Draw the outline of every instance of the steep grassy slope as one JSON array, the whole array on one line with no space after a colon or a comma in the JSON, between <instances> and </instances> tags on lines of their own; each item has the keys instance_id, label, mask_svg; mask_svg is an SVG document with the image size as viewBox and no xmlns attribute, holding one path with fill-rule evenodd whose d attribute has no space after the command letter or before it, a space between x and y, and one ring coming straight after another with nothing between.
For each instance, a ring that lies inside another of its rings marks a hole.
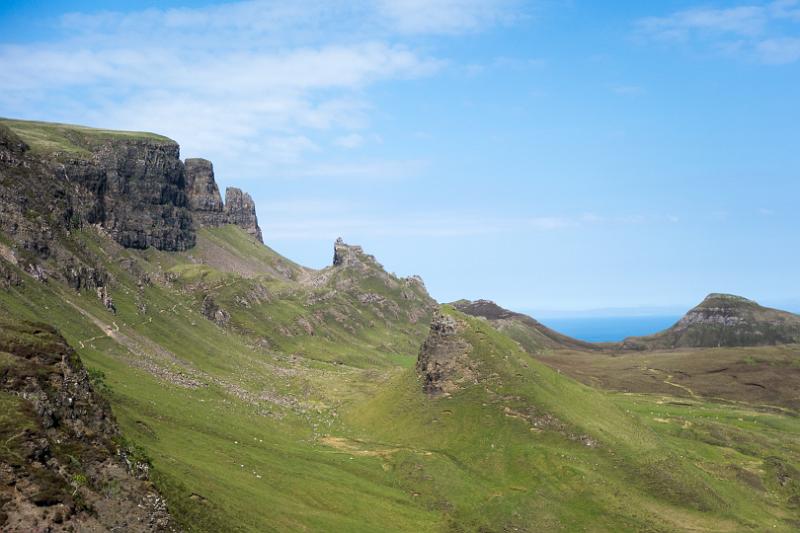
<instances>
[{"instance_id":1,"label":"steep grassy slope","mask_svg":"<svg viewBox=\"0 0 800 533\"><path fill-rule=\"evenodd\" d=\"M433 322L434 305L419 278L396 278L359 247L336 241L332 266L316 271L279 256L236 225L197 229L185 201L184 170L174 142L144 134L113 133L68 126L6 123L0 130L0 308L3 315L45 322L59 330L84 361L111 404L127 444L152 462L154 479L178 524L189 531L625 531L794 531L798 526L800 499L800 429L796 412L673 398L597 391L535 361L568 344L565 337L513 316L504 332L449 308ZM0 395L0 431L31 428L17 398ZM120 194L97 196L111 183ZM138 184L133 203L130 183Z\"/></svg>"},{"instance_id":2,"label":"steep grassy slope","mask_svg":"<svg viewBox=\"0 0 800 533\"><path fill-rule=\"evenodd\" d=\"M799 453L797 419L743 409L730 409L696 401L688 408L665 397L655 398L601 393L578 384L530 358L515 343L481 322L445 309L461 325L457 335L469 357L445 375L459 385L450 395L433 396L423 393L423 378L408 370L367 403L348 410L345 419L354 429L350 436L353 449L375 453L400 485L417 496L422 505L445 512L451 530L475 531L626 530L649 531L706 530L710 531L791 530L798 525L797 501L798 479L782 483L776 469L796 470Z\"/></svg>"},{"instance_id":3,"label":"steep grassy slope","mask_svg":"<svg viewBox=\"0 0 800 533\"><path fill-rule=\"evenodd\" d=\"M545 326L536 320L529 316L507 310L488 300L478 300L474 301L460 300L451 304L460 311L468 315L486 319L497 329L518 342L527 351L532 354L537 354L552 349L563 349L568 348L582 350L598 350L597 346L559 333Z\"/></svg>"},{"instance_id":4,"label":"steep grassy slope","mask_svg":"<svg viewBox=\"0 0 800 533\"><path fill-rule=\"evenodd\" d=\"M448 397L428 397L413 367L417 351L383 352L397 338L381 300L370 297L362 304L360 294L394 294L402 311L404 282L382 288L374 265L350 275L342 264L317 274L286 263L287 274L276 276L278 257L266 251L261 276L252 257L247 278L203 264L201 251L225 245L231 258L245 253L248 236L232 226L202 233L197 254L125 250L93 230L73 233L73 246L108 269L116 315L91 291L77 292L55 282L42 283L17 270L21 283L0 292L0 305L11 314L43 319L58 327L93 370L103 372L109 396L126 438L145 449L155 468L155 478L178 522L189 530L276 531L474 531L586 529L595 531L652 530L760 531L764 523L789 532L796 514L799 427L794 417L696 402L678 406L671 399L627 396L598 392L572 381L533 360L517 344L481 321L446 311L467 325L462 333L478 372L479 385L467 383ZM370 317L351 333L337 322L315 326L314 334L296 334L281 340L279 328L250 329L246 318L278 321L286 327L309 313L308 294L327 294L338 283L336 299ZM231 318L222 325L203 316L201 295L211 291ZM248 294L255 282L266 288L270 301L236 307L236 297ZM408 346L422 344L428 325L406 321ZM293 343L304 355L274 348L282 342ZM237 289L229 293L215 288L220 280ZM323 274L323 285L308 284ZM293 283L300 296L290 297Z\"/></svg>"},{"instance_id":5,"label":"steep grassy slope","mask_svg":"<svg viewBox=\"0 0 800 533\"><path fill-rule=\"evenodd\" d=\"M385 289L376 281L385 277L370 266L339 290L336 299L364 321L315 325L314 335L299 329L287 339L307 357L270 348L281 341L280 325L293 325L299 317L309 316L307 297L331 292L325 282L316 288L289 279L302 272L270 251L263 253L262 276L243 277L199 263L201 255L126 250L94 230L73 233L66 245L108 272L115 312L111 312L91 289L77 292L54 281L42 283L6 263L20 281L0 293L0 305L7 313L43 320L58 327L91 368L104 373L112 404L126 436L146 449L155 467L158 484L167 496L176 519L188 528L215 531L226 529L261 531L296 529L373 531L397 518L410 530L430 530L440 519L433 513L418 513L408 495L319 443L319 438L338 423L338 407L378 388L397 365L412 366L417 346L410 338L402 341L414 348L404 353L398 339L412 331L421 339L427 329L425 316L430 305L417 288L411 288L420 315L414 324L387 315L380 299L361 304L358 295L408 290L405 282L392 278ZM208 230L209 240L224 241L233 258L241 244L252 248L254 240L235 226ZM222 306L230 306L230 322L220 325L202 315L203 294L211 290ZM236 298L253 289L254 283L266 291L264 303L236 304ZM259 328L257 336L248 328L247 317L264 323L279 322L275 329ZM277 264L288 265L294 274L281 278L271 271ZM322 273L330 279L348 278L339 266ZM397 307L405 313L414 307L405 298ZM230 292L214 289L222 279ZM327 337L341 335L340 344ZM196 269L205 273L197 282Z\"/></svg>"}]
</instances>

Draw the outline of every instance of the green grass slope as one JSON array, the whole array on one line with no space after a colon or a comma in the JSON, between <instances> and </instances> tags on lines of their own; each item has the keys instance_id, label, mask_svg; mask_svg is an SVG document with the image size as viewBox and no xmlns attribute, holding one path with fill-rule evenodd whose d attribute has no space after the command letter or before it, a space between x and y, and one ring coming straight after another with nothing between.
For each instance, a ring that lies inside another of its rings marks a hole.
<instances>
[{"instance_id":1,"label":"green grass slope","mask_svg":"<svg viewBox=\"0 0 800 533\"><path fill-rule=\"evenodd\" d=\"M800 474L799 426L793 413L769 412L673 398L600 392L580 384L533 360L517 343L483 322L447 309L446 313L467 325L461 334L480 377L448 397L430 398L413 366L430 327L431 307L419 282L390 276L371 258L355 247L340 248L348 259L318 272L295 265L232 226L200 231L197 248L183 253L125 250L92 227L73 232L59 244L107 273L116 313L110 312L92 289L74 290L54 280L40 282L4 260L3 267L22 281L0 290L0 307L6 314L43 321L58 328L101 382L126 439L151 458L156 484L166 496L173 516L186 531L538 531L546 530L637 531L791 531L797 528ZM225 321L210 319L202 313L207 296L228 315Z\"/></svg>"},{"instance_id":2,"label":"green grass slope","mask_svg":"<svg viewBox=\"0 0 800 533\"><path fill-rule=\"evenodd\" d=\"M539 354L549 350L560 349L597 350L598 347L590 343L569 337L550 329L531 317L505 309L488 300L460 300L450 304L455 308L468 315L484 319L490 322L495 328L516 341L527 351L532 354Z\"/></svg>"},{"instance_id":3,"label":"green grass slope","mask_svg":"<svg viewBox=\"0 0 800 533\"><path fill-rule=\"evenodd\" d=\"M170 138L147 132L133 132L99 129L76 125L0 118L0 125L8 128L28 145L34 154L42 154L65 153L78 156L91 156L91 147L110 140L135 140L161 142L175 144Z\"/></svg>"},{"instance_id":4,"label":"green grass slope","mask_svg":"<svg viewBox=\"0 0 800 533\"><path fill-rule=\"evenodd\" d=\"M449 396L434 397L423 392L423 379L407 370L371 400L348 410L345 419L352 429L351 440L368 448L370 441L395 452L387 456L385 469L424 505L444 512L452 531L688 531L736 531L793 530L797 525L797 479L782 486L772 464L790 469L797 468L800 425L795 418L693 402L690 407L663 397L631 396L601 392L579 384L531 358L517 344L484 322L445 308L445 312L465 325L459 335L469 347L470 372L478 372L477 378Z\"/></svg>"}]
</instances>

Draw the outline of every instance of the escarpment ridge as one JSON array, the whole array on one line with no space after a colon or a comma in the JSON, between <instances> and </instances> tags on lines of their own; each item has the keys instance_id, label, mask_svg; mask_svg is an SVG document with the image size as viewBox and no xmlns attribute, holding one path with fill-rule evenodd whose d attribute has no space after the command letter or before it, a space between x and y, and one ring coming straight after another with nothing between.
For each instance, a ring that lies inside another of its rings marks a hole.
<instances>
[{"instance_id":1,"label":"escarpment ridge","mask_svg":"<svg viewBox=\"0 0 800 533\"><path fill-rule=\"evenodd\" d=\"M126 248L144 249L150 247L167 251L183 251L194 247L198 227L236 224L261 241L261 231L258 226L253 198L234 187L227 191L225 205L221 201L210 162L198 159L181 162L179 145L170 139L150 133L108 131L62 124L0 119L0 206L6 214L3 218L3 230L13 236L20 235L27 249L45 258L57 233L87 224L99 224L113 239Z\"/></svg>"}]
</instances>

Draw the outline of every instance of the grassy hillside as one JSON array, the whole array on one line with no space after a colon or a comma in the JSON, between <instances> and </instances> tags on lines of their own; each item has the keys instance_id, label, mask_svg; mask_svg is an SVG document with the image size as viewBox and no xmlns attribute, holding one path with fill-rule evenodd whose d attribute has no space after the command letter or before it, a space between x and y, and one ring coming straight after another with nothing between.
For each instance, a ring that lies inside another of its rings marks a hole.
<instances>
[{"instance_id":1,"label":"grassy hillside","mask_svg":"<svg viewBox=\"0 0 800 533\"><path fill-rule=\"evenodd\" d=\"M641 531L760 531L767 527L789 531L797 526L797 481L781 486L774 469L796 468L799 455L797 418L740 408L733 409L704 402L680 403L669 397L629 396L592 390L533 360L516 345L485 323L447 310L468 325L463 334L480 369L480 381L445 399L424 395L419 378L411 371L399 376L374 399L348 410L346 420L354 428L351 441L368 450L377 444L395 452L385 455L389 471L426 506L444 511L453 530L476 531L542 530Z\"/></svg>"},{"instance_id":2,"label":"grassy hillside","mask_svg":"<svg viewBox=\"0 0 800 533\"><path fill-rule=\"evenodd\" d=\"M800 501L800 426L795 415L667 397L600 392L581 384L532 359L519 345L484 322L447 309L446 313L467 325L461 334L481 379L447 398L428 397L413 366L430 324L431 306L417 282L390 277L371 258L355 250L348 265L313 271L291 263L232 226L200 231L197 248L185 253L125 250L92 228L72 232L63 245L108 272L115 314L89 289L75 291L55 281L40 282L6 262L23 283L0 290L0 307L6 313L56 325L101 383L127 440L147 454L154 465L155 479L177 521L189 531L535 531L545 530L638 531L795 531ZM223 321L204 315L206 296L228 315Z\"/></svg>"},{"instance_id":3,"label":"grassy hillside","mask_svg":"<svg viewBox=\"0 0 800 533\"><path fill-rule=\"evenodd\" d=\"M578 340L559 333L545 326L529 316L502 308L493 302L486 300L471 301L467 300L460 300L451 304L465 314L485 319L498 330L519 343L527 351L531 354L538 354L549 350L570 348L581 350L595 350L599 348L591 343Z\"/></svg>"},{"instance_id":4,"label":"grassy hillside","mask_svg":"<svg viewBox=\"0 0 800 533\"><path fill-rule=\"evenodd\" d=\"M50 154L58 152L81 156L87 156L91 154L91 146L101 142L118 139L162 142L174 144L172 140L163 136L146 132L133 132L99 129L75 125L0 118L0 126L5 126L31 147L32 153L45 154Z\"/></svg>"},{"instance_id":5,"label":"grassy hillside","mask_svg":"<svg viewBox=\"0 0 800 533\"><path fill-rule=\"evenodd\" d=\"M673 326L661 332L646 337L630 337L620 344L622 348L636 350L717 347L738 347L769 346L796 343L800 343L800 316L786 311L764 307L753 301L736 295L711 293L701 303L689 311Z\"/></svg>"}]
</instances>

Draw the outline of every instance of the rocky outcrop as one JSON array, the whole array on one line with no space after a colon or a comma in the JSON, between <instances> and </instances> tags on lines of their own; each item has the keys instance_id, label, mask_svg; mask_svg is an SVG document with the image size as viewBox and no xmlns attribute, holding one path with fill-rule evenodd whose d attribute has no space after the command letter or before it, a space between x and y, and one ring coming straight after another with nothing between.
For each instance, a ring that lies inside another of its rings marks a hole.
<instances>
[{"instance_id":1,"label":"rocky outcrop","mask_svg":"<svg viewBox=\"0 0 800 533\"><path fill-rule=\"evenodd\" d=\"M627 338L622 344L623 349L639 350L676 348L755 346L800 343L800 315L764 307L754 301L735 295L714 293L707 296L702 303L692 309L671 328L651 336Z\"/></svg>"},{"instance_id":2,"label":"rocky outcrop","mask_svg":"<svg viewBox=\"0 0 800 533\"><path fill-rule=\"evenodd\" d=\"M254 202L249 194L243 192L239 189L234 187L230 187L226 189L224 210L228 220L228 223L238 225L259 241L263 243L263 238L261 230L258 224Z\"/></svg>"},{"instance_id":3,"label":"rocky outcrop","mask_svg":"<svg viewBox=\"0 0 800 533\"><path fill-rule=\"evenodd\" d=\"M243 192L237 188L227 188L224 204L215 180L212 162L203 159L187 159L185 163L188 201L197 227L216 227L228 224L238 225L251 235L263 243L263 236L257 220L254 202L249 194Z\"/></svg>"},{"instance_id":4,"label":"rocky outcrop","mask_svg":"<svg viewBox=\"0 0 800 533\"><path fill-rule=\"evenodd\" d=\"M334 243L334 248L333 267L349 268L356 270L364 271L372 269L383 269L382 265L378 263L373 255L366 254L361 246L346 244L340 236Z\"/></svg>"},{"instance_id":5,"label":"rocky outcrop","mask_svg":"<svg viewBox=\"0 0 800 533\"><path fill-rule=\"evenodd\" d=\"M476 383L478 378L478 364L470 358L472 347L461 334L465 326L460 320L446 314L436 313L432 321L429 334L421 348L416 366L417 371L423 381L423 389L431 396L448 396L468 384Z\"/></svg>"},{"instance_id":6,"label":"rocky outcrop","mask_svg":"<svg viewBox=\"0 0 800 533\"><path fill-rule=\"evenodd\" d=\"M185 160L186 187L188 204L197 227L215 227L228 223L227 217L223 211L224 207L220 192L215 180L213 166L210 161L198 158Z\"/></svg>"},{"instance_id":7,"label":"rocky outcrop","mask_svg":"<svg viewBox=\"0 0 800 533\"><path fill-rule=\"evenodd\" d=\"M164 501L147 480L149 465L145 458L124 444L107 401L95 392L92 379L77 356L56 331L48 326L0 317L0 442L4 443L0 448L0 530L7 532L48 531L105 531L122 530L134 532L171 531L170 520ZM99 374L94 383L102 383Z\"/></svg>"},{"instance_id":8,"label":"rocky outcrop","mask_svg":"<svg viewBox=\"0 0 800 533\"><path fill-rule=\"evenodd\" d=\"M201 314L209 320L214 322L221 327L227 326L230 321L230 314L223 309L221 309L211 295L206 295L203 300L201 306Z\"/></svg>"}]
</instances>

